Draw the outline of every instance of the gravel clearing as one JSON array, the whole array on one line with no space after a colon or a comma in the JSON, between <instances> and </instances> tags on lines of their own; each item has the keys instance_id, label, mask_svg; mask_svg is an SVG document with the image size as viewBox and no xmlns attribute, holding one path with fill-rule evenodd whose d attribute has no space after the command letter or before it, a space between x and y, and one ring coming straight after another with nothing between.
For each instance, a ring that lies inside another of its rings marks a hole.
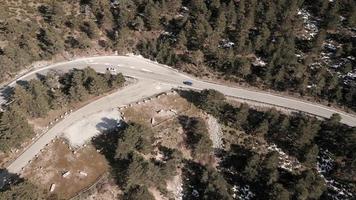
<instances>
[{"instance_id":1,"label":"gravel clearing","mask_svg":"<svg viewBox=\"0 0 356 200\"><path fill-rule=\"evenodd\" d=\"M183 189L182 176L181 171L177 174L179 175L174 176L172 180L167 181L167 190L173 194L173 198L176 200L182 200L183 198Z\"/></svg>"},{"instance_id":2,"label":"gravel clearing","mask_svg":"<svg viewBox=\"0 0 356 200\"><path fill-rule=\"evenodd\" d=\"M121 113L116 109L112 109L110 110L102 111L91 115L86 117L74 123L68 127L63 131L63 137L68 140L69 144L74 148L77 148L83 145L87 142L93 137L108 129L115 128L118 120L121 119Z\"/></svg>"},{"instance_id":3,"label":"gravel clearing","mask_svg":"<svg viewBox=\"0 0 356 200\"><path fill-rule=\"evenodd\" d=\"M209 136L213 143L213 148L217 149L221 149L222 147L222 134L220 125L217 120L217 119L210 115L208 115L208 121L207 119L209 134Z\"/></svg>"}]
</instances>

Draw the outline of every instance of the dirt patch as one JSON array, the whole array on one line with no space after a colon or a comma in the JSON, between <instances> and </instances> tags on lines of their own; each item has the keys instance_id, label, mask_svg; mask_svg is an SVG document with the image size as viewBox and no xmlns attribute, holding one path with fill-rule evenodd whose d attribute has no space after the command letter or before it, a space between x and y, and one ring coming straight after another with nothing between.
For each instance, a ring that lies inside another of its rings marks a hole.
<instances>
[{"instance_id":1,"label":"dirt patch","mask_svg":"<svg viewBox=\"0 0 356 200\"><path fill-rule=\"evenodd\" d=\"M122 110L127 121L128 120L133 121L138 123L142 123L154 127L165 121L172 118L177 115L188 110L192 109L192 105L184 99L179 97L177 94L171 94L169 95L159 95L158 97L147 99L135 105L134 104L127 108ZM152 125L152 118L154 118L154 122Z\"/></svg>"},{"instance_id":2,"label":"dirt patch","mask_svg":"<svg viewBox=\"0 0 356 200\"><path fill-rule=\"evenodd\" d=\"M89 145L76 151L71 150L68 144L63 140L56 140L55 142L46 147L34 161L25 168L23 176L33 183L49 191L51 185L55 183L55 188L53 192L59 195L59 197L67 199L77 194L78 192L94 183L98 178L108 171L108 164L104 156L97 152L93 146Z\"/></svg>"},{"instance_id":3,"label":"dirt patch","mask_svg":"<svg viewBox=\"0 0 356 200\"><path fill-rule=\"evenodd\" d=\"M164 197L159 190L153 187L149 187L151 188L148 188L149 192L152 194L155 199L156 200L168 200L168 198Z\"/></svg>"},{"instance_id":4,"label":"dirt patch","mask_svg":"<svg viewBox=\"0 0 356 200\"><path fill-rule=\"evenodd\" d=\"M131 121L144 124L153 128L157 141L162 145L173 149L177 149L181 151L184 158L188 159L192 159L191 152L185 144L185 135L181 125L178 119L178 117L182 115L186 115L192 117L200 117L207 120L207 116L203 113L197 108L185 99L181 97L177 94L173 92L167 94L161 95L157 98L152 98L139 103L134 104L124 109L120 109L124 117L125 121Z\"/></svg>"},{"instance_id":5,"label":"dirt patch","mask_svg":"<svg viewBox=\"0 0 356 200\"><path fill-rule=\"evenodd\" d=\"M73 199L74 200L99 200L118 199L122 199L119 197L123 194L119 187L117 185L114 179L110 178L105 178L95 186L96 187L87 192Z\"/></svg>"}]
</instances>

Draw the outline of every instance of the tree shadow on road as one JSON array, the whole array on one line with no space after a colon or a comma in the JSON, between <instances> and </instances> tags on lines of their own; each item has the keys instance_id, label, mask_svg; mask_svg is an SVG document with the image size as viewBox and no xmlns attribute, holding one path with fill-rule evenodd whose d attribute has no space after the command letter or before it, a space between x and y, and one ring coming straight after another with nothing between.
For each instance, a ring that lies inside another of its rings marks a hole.
<instances>
[{"instance_id":1,"label":"tree shadow on road","mask_svg":"<svg viewBox=\"0 0 356 200\"><path fill-rule=\"evenodd\" d=\"M9 86L5 86L4 89L1 90L0 93L1 96L5 98L3 99L7 102L10 102L14 93L15 88L16 86L15 84L15 87ZM25 88L28 87L28 81L27 81L20 80L16 81L16 84Z\"/></svg>"},{"instance_id":2,"label":"tree shadow on road","mask_svg":"<svg viewBox=\"0 0 356 200\"><path fill-rule=\"evenodd\" d=\"M11 100L11 98L14 92L14 88L12 87L5 87L4 89L0 91L0 95L3 97L6 102L12 101Z\"/></svg>"},{"instance_id":3,"label":"tree shadow on road","mask_svg":"<svg viewBox=\"0 0 356 200\"><path fill-rule=\"evenodd\" d=\"M102 132L105 131L110 131L111 129L115 129L118 123L118 120L111 118L103 117L101 120L103 121L99 123L96 125L97 130Z\"/></svg>"}]
</instances>

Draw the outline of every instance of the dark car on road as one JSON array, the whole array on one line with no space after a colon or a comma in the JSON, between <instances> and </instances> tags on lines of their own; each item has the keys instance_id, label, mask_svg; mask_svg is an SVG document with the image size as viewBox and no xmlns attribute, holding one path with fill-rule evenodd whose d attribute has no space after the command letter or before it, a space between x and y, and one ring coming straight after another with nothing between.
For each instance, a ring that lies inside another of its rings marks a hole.
<instances>
[{"instance_id":1,"label":"dark car on road","mask_svg":"<svg viewBox=\"0 0 356 200\"><path fill-rule=\"evenodd\" d=\"M183 84L190 86L192 86L193 85L192 81L183 81Z\"/></svg>"}]
</instances>

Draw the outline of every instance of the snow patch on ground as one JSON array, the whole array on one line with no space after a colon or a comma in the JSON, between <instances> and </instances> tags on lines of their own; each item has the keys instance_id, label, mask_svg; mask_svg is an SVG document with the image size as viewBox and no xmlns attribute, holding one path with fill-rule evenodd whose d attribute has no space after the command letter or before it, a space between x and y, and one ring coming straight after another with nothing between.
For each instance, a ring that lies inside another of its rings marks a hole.
<instances>
[{"instance_id":1,"label":"snow patch on ground","mask_svg":"<svg viewBox=\"0 0 356 200\"><path fill-rule=\"evenodd\" d=\"M352 199L353 195L351 191L345 185L338 182L330 178L329 178L327 174L333 169L334 165L334 160L331 158L333 157L332 153L327 150L325 150L321 149L318 156L317 169L321 177L325 180L326 184L329 187L327 188L333 192L329 193L331 199L337 200L348 199Z\"/></svg>"},{"instance_id":2,"label":"snow patch on ground","mask_svg":"<svg viewBox=\"0 0 356 200\"><path fill-rule=\"evenodd\" d=\"M305 34L302 35L303 39L310 40L314 38L317 34L319 30L317 26L318 22L315 20L313 20L313 18L310 13L306 10L304 9L302 9L298 11L298 16L299 14L302 18L304 23Z\"/></svg>"},{"instance_id":3,"label":"snow patch on ground","mask_svg":"<svg viewBox=\"0 0 356 200\"><path fill-rule=\"evenodd\" d=\"M235 46L235 43L230 41L226 39L222 39L224 40L220 41L220 43L218 47L221 48L231 48Z\"/></svg>"},{"instance_id":4,"label":"snow patch on ground","mask_svg":"<svg viewBox=\"0 0 356 200\"><path fill-rule=\"evenodd\" d=\"M260 66L263 67L267 65L267 63L263 61L260 57L255 58L257 59L252 63L252 65L256 66Z\"/></svg>"},{"instance_id":5,"label":"snow patch on ground","mask_svg":"<svg viewBox=\"0 0 356 200\"><path fill-rule=\"evenodd\" d=\"M356 81L356 69L350 72L348 72L346 76L350 78L351 79L355 79Z\"/></svg>"},{"instance_id":6,"label":"snow patch on ground","mask_svg":"<svg viewBox=\"0 0 356 200\"><path fill-rule=\"evenodd\" d=\"M86 117L79 121L75 122L70 126L66 128L63 132L63 137L68 140L71 146L75 148L79 147L83 145L87 142L93 137L99 134L103 131L116 127L118 120L121 119L121 114L117 109L108 110L99 112Z\"/></svg>"},{"instance_id":7,"label":"snow patch on ground","mask_svg":"<svg viewBox=\"0 0 356 200\"><path fill-rule=\"evenodd\" d=\"M250 190L250 186L248 185L242 186L234 185L232 189L233 193L233 199L244 200L249 200L254 198L255 196L255 194Z\"/></svg>"},{"instance_id":8,"label":"snow patch on ground","mask_svg":"<svg viewBox=\"0 0 356 200\"><path fill-rule=\"evenodd\" d=\"M279 167L288 171L293 172L293 171L301 169L302 166L299 161L295 158L290 157L289 155L284 152L283 151L282 149L277 147L277 145L273 144L269 146L268 147L267 149L271 151L276 151L279 155Z\"/></svg>"}]
</instances>

